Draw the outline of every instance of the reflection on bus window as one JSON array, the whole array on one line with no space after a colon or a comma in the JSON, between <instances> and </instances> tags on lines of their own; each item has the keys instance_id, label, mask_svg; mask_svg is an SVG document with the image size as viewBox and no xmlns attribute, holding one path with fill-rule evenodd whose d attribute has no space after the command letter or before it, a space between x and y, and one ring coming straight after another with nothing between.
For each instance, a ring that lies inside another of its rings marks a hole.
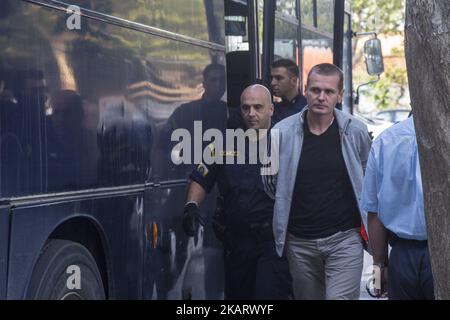
<instances>
[{"instance_id":1,"label":"reflection on bus window","mask_svg":"<svg viewBox=\"0 0 450 320\"><path fill-rule=\"evenodd\" d=\"M89 0L71 0L71 4L77 5L86 9L126 19L132 21L192 37L207 41L209 40L207 21L205 13L205 0L183 0L181 6L179 0L146 0L134 1L112 0L107 1ZM219 11L222 0L207 0L213 3L213 6L217 7L217 11Z\"/></svg>"},{"instance_id":2,"label":"reflection on bus window","mask_svg":"<svg viewBox=\"0 0 450 320\"><path fill-rule=\"evenodd\" d=\"M275 21L275 36L274 55L274 59L277 60L281 58L286 58L296 62L298 64L298 34L298 25L277 18Z\"/></svg>"},{"instance_id":3,"label":"reflection on bus window","mask_svg":"<svg viewBox=\"0 0 450 320\"><path fill-rule=\"evenodd\" d=\"M239 51L249 51L248 26L248 16L247 7L246 3L241 2L237 2L229 0L226 4L225 9L225 24L226 46L226 52Z\"/></svg>"},{"instance_id":4,"label":"reflection on bus window","mask_svg":"<svg viewBox=\"0 0 450 320\"><path fill-rule=\"evenodd\" d=\"M297 1L295 0L277 0L276 7L278 12L284 15L288 15L297 18L297 9L296 11L297 6L296 5Z\"/></svg>"},{"instance_id":5,"label":"reflection on bus window","mask_svg":"<svg viewBox=\"0 0 450 320\"><path fill-rule=\"evenodd\" d=\"M312 67L317 64L322 63L333 63L333 43L332 38L320 33L304 28L302 28L302 32L303 68L303 79L306 79L307 75Z\"/></svg>"},{"instance_id":6,"label":"reflection on bus window","mask_svg":"<svg viewBox=\"0 0 450 320\"><path fill-rule=\"evenodd\" d=\"M225 132L227 117L227 103L221 100L225 90L225 66L218 64L208 64L202 72L203 82L202 80L203 93L198 99L182 104L174 111L167 121L165 130L167 135L160 142L169 147L167 151L167 155L169 166L169 177L173 179L185 179L192 171L202 160L203 151L211 142L207 140L203 141L203 134L210 129L216 129L223 133ZM172 135L177 129L182 129L189 134L190 138L189 145L189 150L183 149L181 150L176 147L180 141L172 141ZM174 160L180 160L182 159L189 161L189 163L174 164ZM195 154L197 151L201 151L201 154ZM197 145L201 150L196 150ZM184 155L183 152L190 152Z\"/></svg>"},{"instance_id":7,"label":"reflection on bus window","mask_svg":"<svg viewBox=\"0 0 450 320\"><path fill-rule=\"evenodd\" d=\"M325 31L331 33L333 32L334 18L334 0L317 0L317 13L318 11L317 18L317 28L321 30L321 31Z\"/></svg>"},{"instance_id":8,"label":"reflection on bus window","mask_svg":"<svg viewBox=\"0 0 450 320\"><path fill-rule=\"evenodd\" d=\"M62 90L54 93L52 96L46 123L47 135L48 187L48 191L75 190L93 185L96 181L96 168L91 166L95 164L95 155L91 153L96 148L89 148L90 142L95 141L95 136L88 136L87 130L84 126L84 117L83 102L79 93L72 90Z\"/></svg>"},{"instance_id":9,"label":"reflection on bus window","mask_svg":"<svg viewBox=\"0 0 450 320\"><path fill-rule=\"evenodd\" d=\"M274 49L274 60L285 58L292 60L299 64L299 43L298 41L299 37L298 30L299 24L296 13L296 1L288 0L277 0L277 11L275 19L275 30L274 34L275 38Z\"/></svg>"},{"instance_id":10,"label":"reflection on bus window","mask_svg":"<svg viewBox=\"0 0 450 320\"><path fill-rule=\"evenodd\" d=\"M315 0L302 0L300 1L301 5L301 24L313 27L314 25L314 12L313 1Z\"/></svg>"},{"instance_id":11,"label":"reflection on bus window","mask_svg":"<svg viewBox=\"0 0 450 320\"><path fill-rule=\"evenodd\" d=\"M302 79L306 79L307 75L312 67L313 66L320 63L333 63L333 39L334 17L334 0L301 0L301 22L302 26L301 30L302 40L302 60L303 70Z\"/></svg>"},{"instance_id":12,"label":"reflection on bus window","mask_svg":"<svg viewBox=\"0 0 450 320\"><path fill-rule=\"evenodd\" d=\"M248 51L249 49L248 36L246 20L246 17L240 16L229 16L225 18L225 28L227 37L226 38L226 45L227 51Z\"/></svg>"}]
</instances>

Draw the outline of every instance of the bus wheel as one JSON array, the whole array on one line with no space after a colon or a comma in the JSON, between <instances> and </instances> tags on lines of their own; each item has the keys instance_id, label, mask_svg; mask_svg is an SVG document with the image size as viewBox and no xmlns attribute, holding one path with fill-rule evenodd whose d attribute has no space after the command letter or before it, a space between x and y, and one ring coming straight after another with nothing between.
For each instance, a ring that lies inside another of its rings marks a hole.
<instances>
[{"instance_id":1,"label":"bus wheel","mask_svg":"<svg viewBox=\"0 0 450 320\"><path fill-rule=\"evenodd\" d=\"M105 299L105 295L101 276L97 266L95 260L91 254L85 247L78 243L66 240L50 239L46 244L43 249L33 272L27 294L27 299L69 300L92 299Z\"/></svg>"}]
</instances>

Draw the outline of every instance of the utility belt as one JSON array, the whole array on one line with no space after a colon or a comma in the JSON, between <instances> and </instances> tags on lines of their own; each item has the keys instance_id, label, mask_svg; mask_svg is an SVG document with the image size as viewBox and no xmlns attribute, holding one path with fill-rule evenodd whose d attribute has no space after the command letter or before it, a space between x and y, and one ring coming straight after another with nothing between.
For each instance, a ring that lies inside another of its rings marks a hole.
<instances>
[{"instance_id":1,"label":"utility belt","mask_svg":"<svg viewBox=\"0 0 450 320\"><path fill-rule=\"evenodd\" d=\"M225 249L232 251L239 247L256 246L266 243L270 242L274 243L274 238L271 224L255 224L257 223L249 225L251 226L231 227L227 228L223 236L222 242Z\"/></svg>"},{"instance_id":2,"label":"utility belt","mask_svg":"<svg viewBox=\"0 0 450 320\"><path fill-rule=\"evenodd\" d=\"M272 224L268 222L258 223L245 224L237 226L233 226L229 227L229 232L232 236L250 240L263 241L274 240Z\"/></svg>"}]
</instances>

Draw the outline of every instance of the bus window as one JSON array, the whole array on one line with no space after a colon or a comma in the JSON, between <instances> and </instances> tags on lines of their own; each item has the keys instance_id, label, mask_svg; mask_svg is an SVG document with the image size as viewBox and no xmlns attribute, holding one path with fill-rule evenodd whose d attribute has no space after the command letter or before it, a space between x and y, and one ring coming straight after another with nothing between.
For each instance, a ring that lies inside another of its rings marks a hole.
<instances>
[{"instance_id":1,"label":"bus window","mask_svg":"<svg viewBox=\"0 0 450 320\"><path fill-rule=\"evenodd\" d=\"M205 6L205 1L201 0L183 0L181 6L179 0L146 0L134 1L112 0L107 1L81 0L71 0L70 3L81 7L87 9L151 26L184 35L207 41L210 40L209 37ZM215 4L223 1L221 0L207 0Z\"/></svg>"},{"instance_id":2,"label":"bus window","mask_svg":"<svg viewBox=\"0 0 450 320\"><path fill-rule=\"evenodd\" d=\"M321 63L333 63L333 25L334 21L333 17L334 5L334 0L318 0L312 3L317 5L313 6L313 16L314 26L309 25L302 23L301 34L302 32L302 60L303 70L302 79L306 79L310 69L315 65ZM303 10L304 3L306 12L302 17L307 14L309 15L311 0L301 0L301 10Z\"/></svg>"},{"instance_id":3,"label":"bus window","mask_svg":"<svg viewBox=\"0 0 450 320\"><path fill-rule=\"evenodd\" d=\"M249 51L248 14L247 4L246 1L230 1L226 1L225 12L225 25L226 47L226 52L239 51Z\"/></svg>"},{"instance_id":4,"label":"bus window","mask_svg":"<svg viewBox=\"0 0 450 320\"><path fill-rule=\"evenodd\" d=\"M301 0L301 24L307 26L317 28L324 31L332 33L333 32L334 12L334 0Z\"/></svg>"},{"instance_id":5,"label":"bus window","mask_svg":"<svg viewBox=\"0 0 450 320\"><path fill-rule=\"evenodd\" d=\"M269 36L273 28L271 18L273 18L273 12L266 16L266 11L275 7L272 1L258 0L225 0L225 25L226 47L227 73L227 90L228 106L235 107L239 105L240 95L245 87L253 83L265 81L264 77L267 73L265 69L270 65L271 53L268 44L264 44L264 37ZM267 56L265 61L264 54L267 50Z\"/></svg>"},{"instance_id":6,"label":"bus window","mask_svg":"<svg viewBox=\"0 0 450 320\"><path fill-rule=\"evenodd\" d=\"M275 30L274 35L275 39L274 48L274 60L285 58L290 59L299 64L299 29L299 23L297 13L297 1L293 0L277 0L277 7L275 19Z\"/></svg>"},{"instance_id":7,"label":"bus window","mask_svg":"<svg viewBox=\"0 0 450 320\"><path fill-rule=\"evenodd\" d=\"M314 6L313 4L314 0L301 0L301 21L302 25L306 25L312 27L316 26L315 25L314 20Z\"/></svg>"},{"instance_id":8,"label":"bus window","mask_svg":"<svg viewBox=\"0 0 450 320\"><path fill-rule=\"evenodd\" d=\"M205 7L207 19L209 36L209 41L223 45L225 45L225 37L224 26L225 28L224 19L224 2L220 0L214 1L205 1Z\"/></svg>"},{"instance_id":9,"label":"bus window","mask_svg":"<svg viewBox=\"0 0 450 320\"><path fill-rule=\"evenodd\" d=\"M226 44L227 52L236 51L248 51L249 47L247 33L247 24L246 17L242 16L229 16L225 18L225 28L227 37L226 38Z\"/></svg>"},{"instance_id":10,"label":"bus window","mask_svg":"<svg viewBox=\"0 0 450 320\"><path fill-rule=\"evenodd\" d=\"M334 0L317 0L317 28L322 31L333 33L334 15Z\"/></svg>"},{"instance_id":11,"label":"bus window","mask_svg":"<svg viewBox=\"0 0 450 320\"><path fill-rule=\"evenodd\" d=\"M282 15L291 16L297 18L297 0L277 0L276 6L277 10L277 12L281 13Z\"/></svg>"}]
</instances>

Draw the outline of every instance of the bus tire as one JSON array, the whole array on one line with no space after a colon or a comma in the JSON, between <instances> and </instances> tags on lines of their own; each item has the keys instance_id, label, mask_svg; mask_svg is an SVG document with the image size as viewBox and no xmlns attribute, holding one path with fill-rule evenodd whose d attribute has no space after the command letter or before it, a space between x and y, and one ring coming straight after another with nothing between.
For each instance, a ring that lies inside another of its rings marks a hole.
<instances>
[{"instance_id":1,"label":"bus tire","mask_svg":"<svg viewBox=\"0 0 450 320\"><path fill-rule=\"evenodd\" d=\"M27 293L27 299L44 300L72 300L83 299L90 300L105 299L105 293L101 276L94 258L88 250L82 245L78 243L66 240L54 239L50 239L44 247L33 271Z\"/></svg>"}]
</instances>

